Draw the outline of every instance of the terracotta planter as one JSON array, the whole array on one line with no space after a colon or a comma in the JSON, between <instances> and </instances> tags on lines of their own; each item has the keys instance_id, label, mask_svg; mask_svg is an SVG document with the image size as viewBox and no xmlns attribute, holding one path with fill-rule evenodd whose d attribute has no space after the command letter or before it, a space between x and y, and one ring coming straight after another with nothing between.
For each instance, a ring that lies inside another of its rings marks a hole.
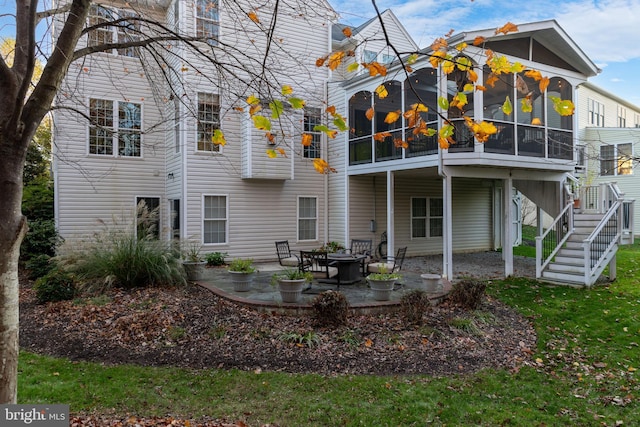
<instances>
[{"instance_id":1,"label":"terracotta planter","mask_svg":"<svg viewBox=\"0 0 640 427\"><path fill-rule=\"evenodd\" d=\"M391 293L393 291L395 283L397 279L381 280L377 280L367 279L373 294L373 299L380 301L386 301L390 299Z\"/></svg>"},{"instance_id":2,"label":"terracotta planter","mask_svg":"<svg viewBox=\"0 0 640 427\"><path fill-rule=\"evenodd\" d=\"M294 280L284 279L278 279L278 284L281 297L283 302L292 303L298 302L300 300L302 292L306 279L298 279Z\"/></svg>"},{"instance_id":3,"label":"terracotta planter","mask_svg":"<svg viewBox=\"0 0 640 427\"><path fill-rule=\"evenodd\" d=\"M249 272L229 271L233 285L234 291L239 292L245 292L250 291L253 280L255 276L255 272Z\"/></svg>"},{"instance_id":4,"label":"terracotta planter","mask_svg":"<svg viewBox=\"0 0 640 427\"><path fill-rule=\"evenodd\" d=\"M429 293L443 293L443 288L442 277L437 274L421 274L422 281L424 286L424 290Z\"/></svg>"}]
</instances>

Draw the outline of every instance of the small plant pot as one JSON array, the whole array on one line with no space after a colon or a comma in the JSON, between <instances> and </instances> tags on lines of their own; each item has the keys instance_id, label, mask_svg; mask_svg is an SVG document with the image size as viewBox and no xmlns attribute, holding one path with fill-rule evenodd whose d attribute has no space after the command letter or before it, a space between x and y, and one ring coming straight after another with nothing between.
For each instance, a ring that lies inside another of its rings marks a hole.
<instances>
[{"instance_id":1,"label":"small plant pot","mask_svg":"<svg viewBox=\"0 0 640 427\"><path fill-rule=\"evenodd\" d=\"M255 276L255 272L245 272L229 271L233 285L234 291L239 292L246 292L250 290Z\"/></svg>"},{"instance_id":2,"label":"small plant pot","mask_svg":"<svg viewBox=\"0 0 640 427\"><path fill-rule=\"evenodd\" d=\"M206 261L197 262L185 261L183 263L183 267L187 277L187 281L199 281L204 279L205 273Z\"/></svg>"},{"instance_id":3,"label":"small plant pot","mask_svg":"<svg viewBox=\"0 0 640 427\"><path fill-rule=\"evenodd\" d=\"M302 292L306 279L289 280L287 279L278 279L278 284L281 297L283 302L291 303L295 303L299 301L301 297Z\"/></svg>"},{"instance_id":4,"label":"small plant pot","mask_svg":"<svg viewBox=\"0 0 640 427\"><path fill-rule=\"evenodd\" d=\"M386 301L390 299L391 293L393 291L395 283L397 279L381 280L374 280L368 279L369 284L373 294L373 298L378 301Z\"/></svg>"},{"instance_id":5,"label":"small plant pot","mask_svg":"<svg viewBox=\"0 0 640 427\"><path fill-rule=\"evenodd\" d=\"M437 274L421 274L422 281L424 286L424 290L428 293L443 293L443 288L442 277Z\"/></svg>"}]
</instances>

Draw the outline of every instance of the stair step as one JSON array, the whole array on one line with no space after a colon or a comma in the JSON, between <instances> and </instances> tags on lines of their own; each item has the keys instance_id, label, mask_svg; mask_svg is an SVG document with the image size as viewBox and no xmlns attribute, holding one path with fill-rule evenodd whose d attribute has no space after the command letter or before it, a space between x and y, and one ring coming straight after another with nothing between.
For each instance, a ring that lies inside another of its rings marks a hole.
<instances>
[{"instance_id":1,"label":"stair step","mask_svg":"<svg viewBox=\"0 0 640 427\"><path fill-rule=\"evenodd\" d=\"M582 266L584 263L584 257L569 256L565 256L560 254L557 254L554 259L554 263L573 265L578 265Z\"/></svg>"},{"instance_id":2,"label":"stair step","mask_svg":"<svg viewBox=\"0 0 640 427\"><path fill-rule=\"evenodd\" d=\"M584 265L574 265L554 263L549 263L547 271L553 272L572 273L578 275L584 275Z\"/></svg>"},{"instance_id":3,"label":"stair step","mask_svg":"<svg viewBox=\"0 0 640 427\"><path fill-rule=\"evenodd\" d=\"M576 275L564 273L553 272L545 271L542 275L543 278L551 280L555 282L574 284L584 286L584 275Z\"/></svg>"},{"instance_id":4,"label":"stair step","mask_svg":"<svg viewBox=\"0 0 640 427\"><path fill-rule=\"evenodd\" d=\"M581 248L575 248L577 249L569 248L563 248L559 250L556 256L563 256L577 258L584 257L584 250Z\"/></svg>"}]
</instances>

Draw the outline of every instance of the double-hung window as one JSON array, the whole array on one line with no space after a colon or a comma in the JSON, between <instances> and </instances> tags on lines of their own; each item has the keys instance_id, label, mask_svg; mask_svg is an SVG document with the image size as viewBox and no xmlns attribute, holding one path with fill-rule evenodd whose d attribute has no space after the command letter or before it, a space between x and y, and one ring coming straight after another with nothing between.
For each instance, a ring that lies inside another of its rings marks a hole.
<instances>
[{"instance_id":1,"label":"double-hung window","mask_svg":"<svg viewBox=\"0 0 640 427\"><path fill-rule=\"evenodd\" d=\"M304 119L304 133L311 136L311 141L309 145L303 146L303 157L308 158L321 158L321 133L314 130L314 127L321 124L321 113L319 108L305 108Z\"/></svg>"},{"instance_id":2,"label":"double-hung window","mask_svg":"<svg viewBox=\"0 0 640 427\"><path fill-rule=\"evenodd\" d=\"M443 232L443 198L411 197L411 238L441 237Z\"/></svg>"},{"instance_id":3,"label":"double-hung window","mask_svg":"<svg viewBox=\"0 0 640 427\"><path fill-rule=\"evenodd\" d=\"M204 196L203 205L203 242L206 244L220 244L227 243L227 228L228 218L227 197L222 195L212 195L210 196Z\"/></svg>"},{"instance_id":4,"label":"double-hung window","mask_svg":"<svg viewBox=\"0 0 640 427\"><path fill-rule=\"evenodd\" d=\"M206 40L207 43L213 45L217 44L219 29L219 21L218 0L197 0L196 9L196 37Z\"/></svg>"},{"instance_id":5,"label":"double-hung window","mask_svg":"<svg viewBox=\"0 0 640 427\"><path fill-rule=\"evenodd\" d=\"M142 119L141 104L128 102L98 99L89 99L89 115L90 119L89 132L89 154L113 156L115 151L118 156L129 157L141 157L141 123Z\"/></svg>"},{"instance_id":6,"label":"double-hung window","mask_svg":"<svg viewBox=\"0 0 640 427\"><path fill-rule=\"evenodd\" d=\"M219 99L218 95L207 93L198 93L198 113L197 136L197 151L217 152L220 151L220 146L211 141L215 131L220 128L219 117Z\"/></svg>"},{"instance_id":7,"label":"double-hung window","mask_svg":"<svg viewBox=\"0 0 640 427\"><path fill-rule=\"evenodd\" d=\"M88 32L88 46L95 46L113 43L115 42L120 43L134 42L140 40L141 31L140 28L140 22L136 19L138 15L131 11L107 8L99 5L92 5L89 13L88 24L91 27L96 26L98 27ZM122 56L135 57L139 57L139 48L134 46L114 50L112 52Z\"/></svg>"},{"instance_id":8,"label":"double-hung window","mask_svg":"<svg viewBox=\"0 0 640 427\"><path fill-rule=\"evenodd\" d=\"M600 147L600 176L632 175L633 170L633 160L632 143L625 143L623 144L604 145Z\"/></svg>"},{"instance_id":9,"label":"double-hung window","mask_svg":"<svg viewBox=\"0 0 640 427\"><path fill-rule=\"evenodd\" d=\"M302 241L305 240L317 240L317 197L298 197L298 240Z\"/></svg>"},{"instance_id":10,"label":"double-hung window","mask_svg":"<svg viewBox=\"0 0 640 427\"><path fill-rule=\"evenodd\" d=\"M622 128L626 127L626 118L627 112L626 108L622 107L623 106L618 106L618 127Z\"/></svg>"},{"instance_id":11,"label":"double-hung window","mask_svg":"<svg viewBox=\"0 0 640 427\"><path fill-rule=\"evenodd\" d=\"M136 197L136 234L138 239L152 238L159 239L160 225L160 211L159 213L160 199L157 197Z\"/></svg>"},{"instance_id":12,"label":"double-hung window","mask_svg":"<svg viewBox=\"0 0 640 427\"><path fill-rule=\"evenodd\" d=\"M604 104L601 103L593 99L588 99L588 116L590 125L600 127L604 127Z\"/></svg>"}]
</instances>

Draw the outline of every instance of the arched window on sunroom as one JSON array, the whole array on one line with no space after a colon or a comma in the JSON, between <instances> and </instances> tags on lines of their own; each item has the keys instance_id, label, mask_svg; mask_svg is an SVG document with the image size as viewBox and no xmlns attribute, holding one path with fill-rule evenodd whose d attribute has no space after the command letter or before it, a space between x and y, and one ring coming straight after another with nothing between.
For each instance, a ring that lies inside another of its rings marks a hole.
<instances>
[{"instance_id":1,"label":"arched window on sunroom","mask_svg":"<svg viewBox=\"0 0 640 427\"><path fill-rule=\"evenodd\" d=\"M561 116L555 109L552 97L560 98L562 100L573 100L573 86L566 80L559 77L552 77L547 90L547 120L549 147L548 157L569 160L573 159L573 116Z\"/></svg>"},{"instance_id":2,"label":"arched window on sunroom","mask_svg":"<svg viewBox=\"0 0 640 427\"><path fill-rule=\"evenodd\" d=\"M407 123L407 128L405 131L405 139L408 144L408 148L405 156L410 157L420 156L437 153L438 149L437 134L430 137L419 131L429 128L437 131L437 100L438 96L437 79L437 70L430 68L424 68L416 71L407 78L404 83L404 98L405 96L404 109L405 113L411 111L412 107L417 104L422 104L428 108L428 112L420 112L416 114L415 124Z\"/></svg>"},{"instance_id":3,"label":"arched window on sunroom","mask_svg":"<svg viewBox=\"0 0 640 427\"><path fill-rule=\"evenodd\" d=\"M455 128L455 132L453 137L455 144L450 145L449 152L459 152L474 151L474 136L465 124L464 117L474 117L474 90L465 90L472 82L469 78L466 68L474 66L473 62L467 57L463 55L459 55L452 59L455 63L455 67L453 71L447 75L447 94L450 105L448 112L448 118ZM460 102L462 99L466 99L466 104Z\"/></svg>"},{"instance_id":4,"label":"arched window on sunroom","mask_svg":"<svg viewBox=\"0 0 640 427\"><path fill-rule=\"evenodd\" d=\"M503 107L508 96L512 105L514 101L513 91L514 92L513 74L503 74L497 75L493 74L488 66L484 66L483 71L483 84L486 89L483 95L483 120L494 123L498 132L490 137L484 146L484 151L489 153L510 154L515 154L515 136L514 113L508 114L504 114Z\"/></svg>"},{"instance_id":5,"label":"arched window on sunroom","mask_svg":"<svg viewBox=\"0 0 640 427\"><path fill-rule=\"evenodd\" d=\"M544 156L545 148L545 125L544 94L540 93L540 83L533 78L526 76L524 72L515 76L516 102L513 107L517 119L518 127L518 154L538 157Z\"/></svg>"},{"instance_id":6,"label":"arched window on sunroom","mask_svg":"<svg viewBox=\"0 0 640 427\"><path fill-rule=\"evenodd\" d=\"M403 137L402 132L403 123L402 114L402 86L400 82L396 81L388 81L383 84L386 90L387 94L383 99L378 93L374 94L374 133L377 134L375 144L375 161L383 161L402 158L402 150L401 146L397 146L396 141L401 141ZM387 123L386 119L388 114L394 112L399 113L400 117L397 120ZM378 140L378 136L384 137Z\"/></svg>"},{"instance_id":7,"label":"arched window on sunroom","mask_svg":"<svg viewBox=\"0 0 640 427\"><path fill-rule=\"evenodd\" d=\"M366 117L366 113L372 106L372 93L368 91L360 91L352 96L349 101L349 165L365 163L370 163L372 160L372 145L373 123Z\"/></svg>"}]
</instances>

